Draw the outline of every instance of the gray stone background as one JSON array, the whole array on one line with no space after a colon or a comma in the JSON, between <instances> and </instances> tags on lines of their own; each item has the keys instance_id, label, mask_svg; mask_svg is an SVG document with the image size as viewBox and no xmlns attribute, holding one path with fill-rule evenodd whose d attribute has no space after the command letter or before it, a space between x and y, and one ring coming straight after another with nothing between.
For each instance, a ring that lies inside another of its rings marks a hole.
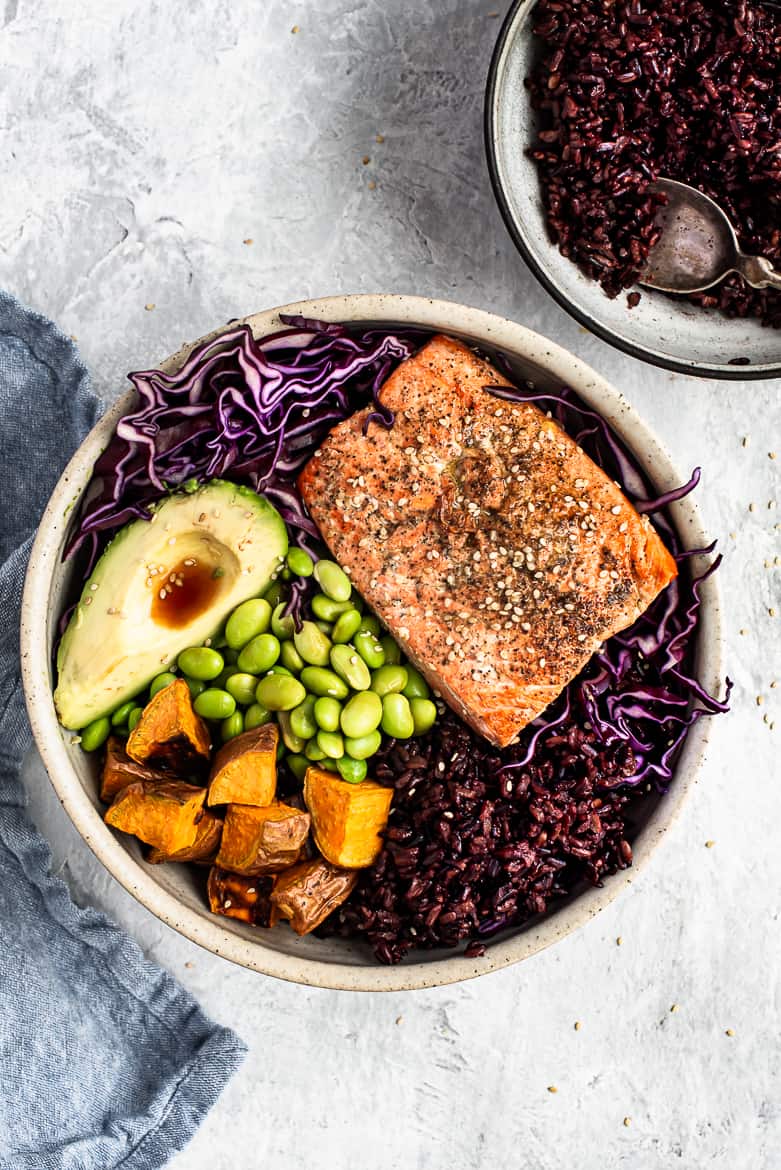
<instances>
[{"instance_id":1,"label":"gray stone background","mask_svg":"<svg viewBox=\"0 0 781 1170\"><path fill-rule=\"evenodd\" d=\"M506 314L556 339L614 381L657 429L683 472L703 464L699 504L723 551L727 666L736 683L733 714L718 723L700 786L652 865L626 894L581 932L523 965L472 983L428 992L372 997L293 987L232 967L177 936L135 904L95 862L59 809L36 759L27 770L33 807L77 900L105 907L220 1020L236 1028L250 1044L250 1056L187 1151L172 1159L175 1170L336 1170L373 1165L378 1170L479 1170L484 1167L660 1170L671 1166L761 1169L781 1166L779 879L781 689L770 685L781 673L780 533L781 415L778 383L727 385L672 376L625 358L579 328L536 285L513 251L492 199L482 153L481 112L485 71L499 24L494 0L231 0L0 0L0 283L76 336L99 393L108 400L122 389L126 371L147 366L228 318L305 296L352 291L414 292L451 298Z\"/></svg>"}]
</instances>

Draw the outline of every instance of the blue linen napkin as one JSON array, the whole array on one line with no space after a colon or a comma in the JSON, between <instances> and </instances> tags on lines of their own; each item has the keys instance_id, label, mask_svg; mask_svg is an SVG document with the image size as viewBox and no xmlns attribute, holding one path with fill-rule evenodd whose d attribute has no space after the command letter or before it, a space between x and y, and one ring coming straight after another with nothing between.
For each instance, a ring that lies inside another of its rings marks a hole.
<instances>
[{"instance_id":1,"label":"blue linen napkin","mask_svg":"<svg viewBox=\"0 0 781 1170\"><path fill-rule=\"evenodd\" d=\"M21 760L30 742L19 677L19 605L31 538L48 497L66 461L101 412L89 389L89 377L72 344L49 322L0 291L0 1170L156 1170L185 1146L241 1060L246 1047L232 1032L214 1025L170 976L145 959L137 945L98 912L74 906L64 885L49 874L49 848L27 818L20 774Z\"/></svg>"}]
</instances>

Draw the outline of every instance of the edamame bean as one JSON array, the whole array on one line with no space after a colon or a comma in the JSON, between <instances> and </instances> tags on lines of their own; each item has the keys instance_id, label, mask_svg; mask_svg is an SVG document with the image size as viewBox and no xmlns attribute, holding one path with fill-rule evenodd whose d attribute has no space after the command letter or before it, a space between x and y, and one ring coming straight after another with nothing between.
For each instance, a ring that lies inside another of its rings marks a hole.
<instances>
[{"instance_id":1,"label":"edamame bean","mask_svg":"<svg viewBox=\"0 0 781 1170\"><path fill-rule=\"evenodd\" d=\"M260 674L269 669L277 662L280 652L280 642L272 633L264 633L255 637L242 648L237 661L239 672L251 674Z\"/></svg>"},{"instance_id":2,"label":"edamame bean","mask_svg":"<svg viewBox=\"0 0 781 1170\"><path fill-rule=\"evenodd\" d=\"M269 674L276 674L283 675L286 677L292 677L292 671L279 663L275 663L268 671Z\"/></svg>"},{"instance_id":3,"label":"edamame bean","mask_svg":"<svg viewBox=\"0 0 781 1170\"><path fill-rule=\"evenodd\" d=\"M344 602L349 600L352 591L352 587L349 577L336 562L325 559L317 562L314 567L314 575L321 589L326 596L337 602Z\"/></svg>"},{"instance_id":4,"label":"edamame bean","mask_svg":"<svg viewBox=\"0 0 781 1170\"><path fill-rule=\"evenodd\" d=\"M316 702L321 700L316 700L314 696L308 695L301 704L290 712L290 725L293 732L303 740L307 740L316 735L318 728L315 713Z\"/></svg>"},{"instance_id":5,"label":"edamame bean","mask_svg":"<svg viewBox=\"0 0 781 1170\"><path fill-rule=\"evenodd\" d=\"M323 593L318 593L313 596L311 603L312 610L316 617L324 621L333 622L342 614L353 607L350 601L337 602L327 596Z\"/></svg>"},{"instance_id":6,"label":"edamame bean","mask_svg":"<svg viewBox=\"0 0 781 1170\"><path fill-rule=\"evenodd\" d=\"M407 683L408 677L407 670L399 665L386 664L373 672L371 678L371 689L381 697L390 693L401 692Z\"/></svg>"},{"instance_id":7,"label":"edamame bean","mask_svg":"<svg viewBox=\"0 0 781 1170\"><path fill-rule=\"evenodd\" d=\"M371 677L368 667L352 645L338 645L331 648L330 659L332 669L344 679L353 690L360 691L367 690L371 683Z\"/></svg>"},{"instance_id":8,"label":"edamame bean","mask_svg":"<svg viewBox=\"0 0 781 1170\"><path fill-rule=\"evenodd\" d=\"M381 733L376 730L362 736L345 738L345 751L352 758L358 760L364 760L374 755L379 749L381 745Z\"/></svg>"},{"instance_id":9,"label":"edamame bean","mask_svg":"<svg viewBox=\"0 0 781 1170\"><path fill-rule=\"evenodd\" d=\"M288 767L298 781L302 782L310 765L310 761L303 754L295 753L286 756L286 763Z\"/></svg>"},{"instance_id":10,"label":"edamame bean","mask_svg":"<svg viewBox=\"0 0 781 1170\"><path fill-rule=\"evenodd\" d=\"M367 774L367 765L365 760L355 759L349 756L344 756L336 761L337 769L343 780L352 783L359 783L364 780Z\"/></svg>"},{"instance_id":11,"label":"edamame bean","mask_svg":"<svg viewBox=\"0 0 781 1170\"><path fill-rule=\"evenodd\" d=\"M330 638L333 630L333 623L327 622L320 619L316 619L315 624L320 631Z\"/></svg>"},{"instance_id":12,"label":"edamame bean","mask_svg":"<svg viewBox=\"0 0 781 1170\"><path fill-rule=\"evenodd\" d=\"M379 639L384 651L386 663L392 665L400 665L402 656L401 649L390 635L384 635Z\"/></svg>"},{"instance_id":13,"label":"edamame bean","mask_svg":"<svg viewBox=\"0 0 781 1170\"><path fill-rule=\"evenodd\" d=\"M267 724L272 721L273 715L261 704L257 703L253 703L247 710L244 716L244 724L245 730L251 730Z\"/></svg>"},{"instance_id":14,"label":"edamame bean","mask_svg":"<svg viewBox=\"0 0 781 1170\"><path fill-rule=\"evenodd\" d=\"M314 569L314 563L311 557L305 550L295 547L288 549L287 558L287 564L291 572L296 576L306 578L312 576Z\"/></svg>"},{"instance_id":15,"label":"edamame bean","mask_svg":"<svg viewBox=\"0 0 781 1170\"><path fill-rule=\"evenodd\" d=\"M335 760L341 758L345 753L343 736L339 733L320 730L317 734L316 740L318 745L325 755L325 757Z\"/></svg>"},{"instance_id":16,"label":"edamame bean","mask_svg":"<svg viewBox=\"0 0 781 1170\"><path fill-rule=\"evenodd\" d=\"M284 641L281 643L280 656L280 661L282 665L294 673L299 673L305 664L292 641Z\"/></svg>"},{"instance_id":17,"label":"edamame bean","mask_svg":"<svg viewBox=\"0 0 781 1170\"><path fill-rule=\"evenodd\" d=\"M382 718L381 725L382 729L387 735L402 739L410 738L414 732L414 723L408 699L403 695L396 693L388 693L382 700Z\"/></svg>"},{"instance_id":18,"label":"edamame bean","mask_svg":"<svg viewBox=\"0 0 781 1170\"><path fill-rule=\"evenodd\" d=\"M270 711L288 711L299 705L306 697L306 691L304 685L293 677L271 673L260 681L256 690L256 700Z\"/></svg>"},{"instance_id":19,"label":"edamame bean","mask_svg":"<svg viewBox=\"0 0 781 1170\"><path fill-rule=\"evenodd\" d=\"M280 641L292 638L295 630L295 625L292 615L285 615L284 613L287 603L282 601L275 608L272 613L271 626L272 632Z\"/></svg>"},{"instance_id":20,"label":"edamame bean","mask_svg":"<svg viewBox=\"0 0 781 1170\"><path fill-rule=\"evenodd\" d=\"M103 745L109 736L111 729L110 719L107 717L101 717L88 724L80 733L80 740L82 749L86 752L93 752Z\"/></svg>"},{"instance_id":21,"label":"edamame bean","mask_svg":"<svg viewBox=\"0 0 781 1170\"><path fill-rule=\"evenodd\" d=\"M205 647L192 647L181 652L178 657L177 664L181 672L193 678L203 681L211 681L217 678L225 666L222 656L218 651Z\"/></svg>"},{"instance_id":22,"label":"edamame bean","mask_svg":"<svg viewBox=\"0 0 781 1170\"><path fill-rule=\"evenodd\" d=\"M126 724L130 713L136 705L135 700L129 700L114 711L110 718L111 726L114 728L120 727ZM150 698L151 696L151 686L150 688Z\"/></svg>"},{"instance_id":23,"label":"edamame bean","mask_svg":"<svg viewBox=\"0 0 781 1170\"><path fill-rule=\"evenodd\" d=\"M153 679L149 688L149 692L150 700L159 692L176 680L177 676L169 671L160 674Z\"/></svg>"},{"instance_id":24,"label":"edamame bean","mask_svg":"<svg viewBox=\"0 0 781 1170\"><path fill-rule=\"evenodd\" d=\"M357 609L351 608L340 614L333 626L331 637L332 641L337 644L343 644L348 643L360 627L361 621L361 615Z\"/></svg>"},{"instance_id":25,"label":"edamame bean","mask_svg":"<svg viewBox=\"0 0 781 1170\"><path fill-rule=\"evenodd\" d=\"M379 638L381 631L380 621L372 614L364 614L362 618L360 629L363 632L369 633Z\"/></svg>"},{"instance_id":26,"label":"edamame bean","mask_svg":"<svg viewBox=\"0 0 781 1170\"><path fill-rule=\"evenodd\" d=\"M130 713L128 720L128 728L129 732L134 731L141 719L143 714L143 708L140 706L136 706Z\"/></svg>"},{"instance_id":27,"label":"edamame bean","mask_svg":"<svg viewBox=\"0 0 781 1170\"><path fill-rule=\"evenodd\" d=\"M263 598L267 600L272 610L285 598L285 590L281 583L277 580L273 580L263 594Z\"/></svg>"},{"instance_id":28,"label":"edamame bean","mask_svg":"<svg viewBox=\"0 0 781 1170\"><path fill-rule=\"evenodd\" d=\"M408 681L402 691L403 695L408 699L418 698L419 699L428 699L430 696L430 690L425 680L418 670L410 664L406 664L406 668L408 676Z\"/></svg>"},{"instance_id":29,"label":"edamame bean","mask_svg":"<svg viewBox=\"0 0 781 1170\"><path fill-rule=\"evenodd\" d=\"M194 699L206 689L206 683L201 680L192 678L188 676L183 676L184 680L187 684L190 691L191 698Z\"/></svg>"},{"instance_id":30,"label":"edamame bean","mask_svg":"<svg viewBox=\"0 0 781 1170\"><path fill-rule=\"evenodd\" d=\"M236 672L225 681L225 688L241 706L251 706L255 700L255 691L259 680L253 674L245 672Z\"/></svg>"},{"instance_id":31,"label":"edamame bean","mask_svg":"<svg viewBox=\"0 0 781 1170\"><path fill-rule=\"evenodd\" d=\"M411 712L413 720L415 735L422 735L429 731L436 721L437 715L436 705L428 699L413 697L409 702Z\"/></svg>"},{"instance_id":32,"label":"edamame bean","mask_svg":"<svg viewBox=\"0 0 781 1170\"><path fill-rule=\"evenodd\" d=\"M295 648L307 664L323 667L328 666L331 647L330 640L318 628L312 621L303 621L300 629L294 633L293 640Z\"/></svg>"},{"instance_id":33,"label":"edamame bean","mask_svg":"<svg viewBox=\"0 0 781 1170\"><path fill-rule=\"evenodd\" d=\"M237 710L233 714L222 721L220 730L222 741L226 742L242 733L244 729L244 718L241 712Z\"/></svg>"},{"instance_id":34,"label":"edamame bean","mask_svg":"<svg viewBox=\"0 0 781 1170\"><path fill-rule=\"evenodd\" d=\"M345 699L349 693L349 689L345 682L339 676L329 669L315 666L307 666L301 672L300 678L306 690L318 696L326 696L338 699Z\"/></svg>"},{"instance_id":35,"label":"edamame bean","mask_svg":"<svg viewBox=\"0 0 781 1170\"><path fill-rule=\"evenodd\" d=\"M383 717L383 700L372 691L363 691L353 696L343 709L340 718L340 726L345 735L351 738L362 737L375 730Z\"/></svg>"},{"instance_id":36,"label":"edamame bean","mask_svg":"<svg viewBox=\"0 0 781 1170\"><path fill-rule=\"evenodd\" d=\"M283 742L288 750L295 753L300 753L305 746L307 739L296 734L292 728L290 718L290 712L286 710L281 710L277 712L277 722L280 728Z\"/></svg>"},{"instance_id":37,"label":"edamame bean","mask_svg":"<svg viewBox=\"0 0 781 1170\"><path fill-rule=\"evenodd\" d=\"M227 691L215 688L206 688L195 700L193 704L195 712L204 718L215 721L221 721L230 717L236 711L236 701Z\"/></svg>"},{"instance_id":38,"label":"edamame bean","mask_svg":"<svg viewBox=\"0 0 781 1170\"><path fill-rule=\"evenodd\" d=\"M304 750L305 757L313 763L317 763L326 758L325 753L320 747L315 737L309 740Z\"/></svg>"},{"instance_id":39,"label":"edamame bean","mask_svg":"<svg viewBox=\"0 0 781 1170\"><path fill-rule=\"evenodd\" d=\"M268 631L271 619L272 608L267 599L261 598L253 598L242 603L230 614L225 627L225 636L228 647L238 651L253 638Z\"/></svg>"},{"instance_id":40,"label":"edamame bean","mask_svg":"<svg viewBox=\"0 0 781 1170\"><path fill-rule=\"evenodd\" d=\"M338 700L327 696L316 699L313 712L317 727L325 731L334 732L339 729L342 706Z\"/></svg>"},{"instance_id":41,"label":"edamame bean","mask_svg":"<svg viewBox=\"0 0 781 1170\"><path fill-rule=\"evenodd\" d=\"M362 658L371 669L376 669L385 664L385 656L382 646L375 635L365 630L360 630L354 637L352 643Z\"/></svg>"}]
</instances>

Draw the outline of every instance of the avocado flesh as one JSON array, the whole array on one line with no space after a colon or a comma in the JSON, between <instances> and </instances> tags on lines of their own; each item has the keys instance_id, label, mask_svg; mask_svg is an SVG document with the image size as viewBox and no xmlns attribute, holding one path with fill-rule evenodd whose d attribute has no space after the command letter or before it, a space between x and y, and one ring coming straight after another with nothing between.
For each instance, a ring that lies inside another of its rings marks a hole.
<instances>
[{"instance_id":1,"label":"avocado flesh","mask_svg":"<svg viewBox=\"0 0 781 1170\"><path fill-rule=\"evenodd\" d=\"M215 479L193 492L178 492L156 506L151 520L136 520L121 530L104 551L83 591L61 641L57 657L58 683L53 697L61 724L77 731L142 691L155 676L173 664L180 652L213 636L236 605L265 591L287 553L288 541L284 522L270 503L252 490Z\"/></svg>"}]
</instances>

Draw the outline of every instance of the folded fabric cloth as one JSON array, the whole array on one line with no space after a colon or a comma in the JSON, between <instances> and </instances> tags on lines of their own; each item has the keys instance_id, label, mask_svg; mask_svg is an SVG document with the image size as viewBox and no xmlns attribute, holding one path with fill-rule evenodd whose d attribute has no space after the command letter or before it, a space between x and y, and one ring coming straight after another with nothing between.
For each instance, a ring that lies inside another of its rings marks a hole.
<instances>
[{"instance_id":1,"label":"folded fabric cloth","mask_svg":"<svg viewBox=\"0 0 781 1170\"><path fill-rule=\"evenodd\" d=\"M30 543L44 505L67 459L101 412L74 346L49 322L0 292L0 700L0 1169L8 1170L152 1170L163 1165L187 1143L244 1055L245 1047L234 1034L213 1024L170 976L145 959L137 946L99 912L74 906L64 885L49 874L49 849L26 816L19 766L30 741L19 676L19 606Z\"/></svg>"}]
</instances>

